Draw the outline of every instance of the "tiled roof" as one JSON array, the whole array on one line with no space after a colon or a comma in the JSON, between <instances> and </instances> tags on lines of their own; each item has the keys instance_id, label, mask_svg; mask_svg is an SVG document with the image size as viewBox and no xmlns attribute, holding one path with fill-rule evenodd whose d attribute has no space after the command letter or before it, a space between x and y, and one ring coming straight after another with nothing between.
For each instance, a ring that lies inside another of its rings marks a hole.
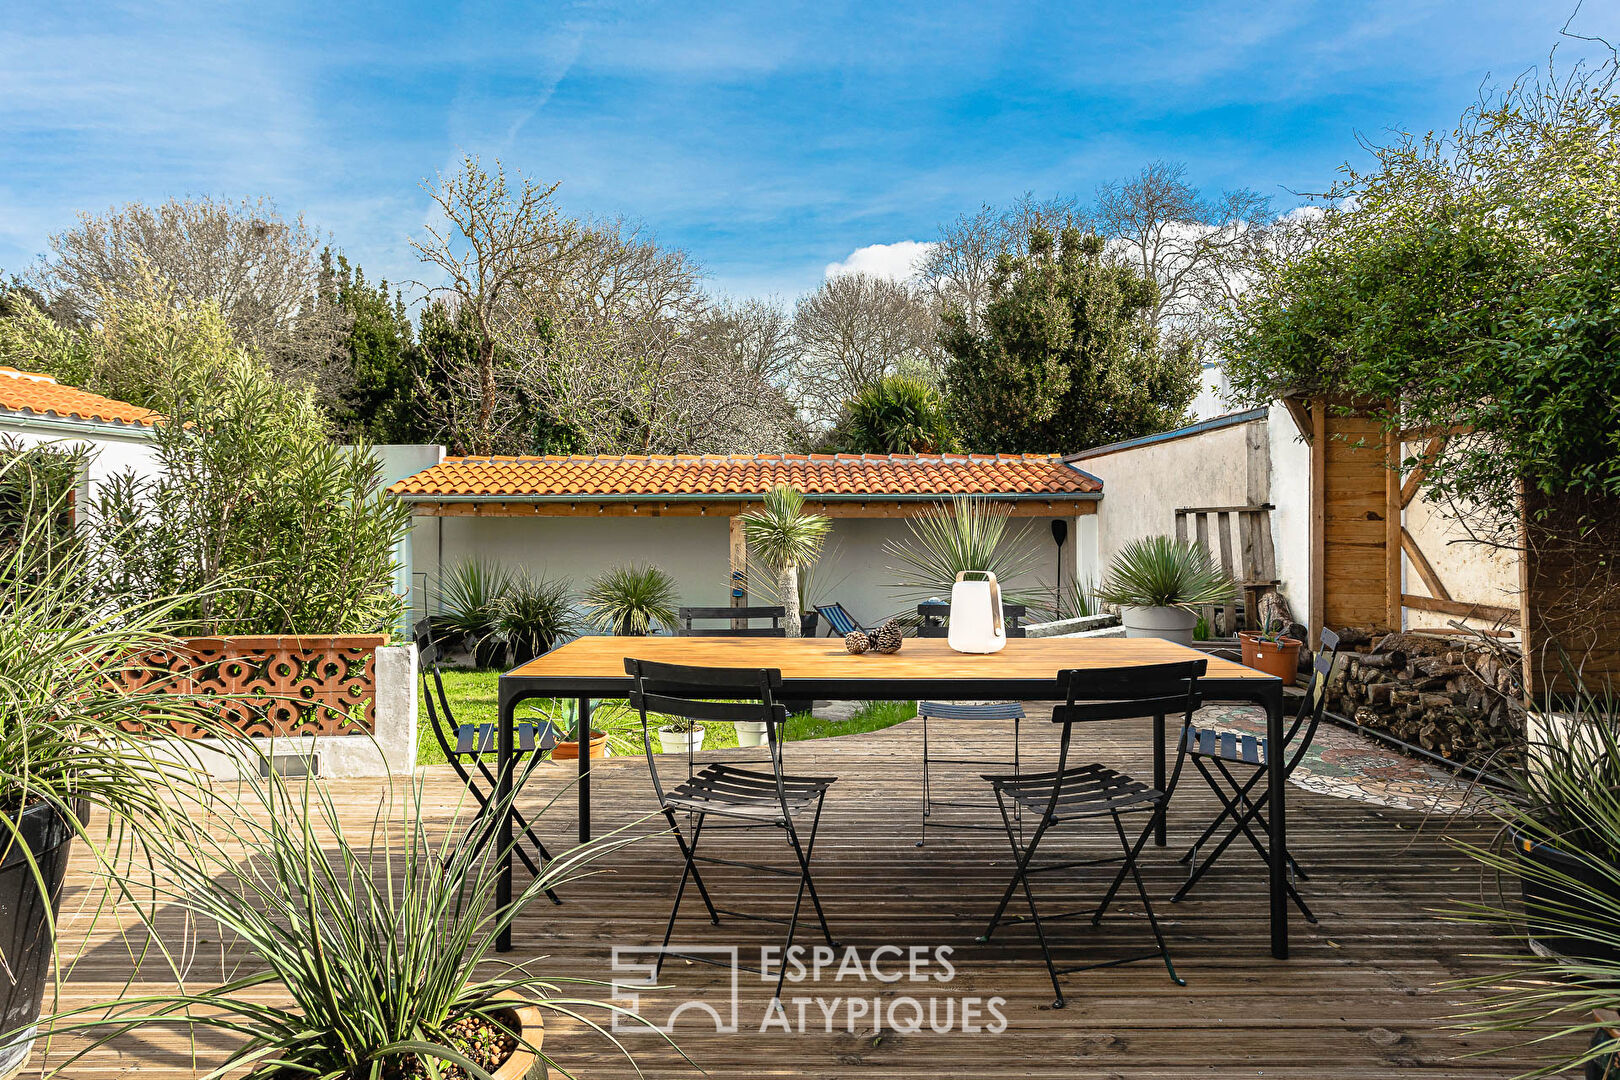
<instances>
[{"instance_id":1,"label":"tiled roof","mask_svg":"<svg viewBox=\"0 0 1620 1080\"><path fill-rule=\"evenodd\" d=\"M49 375L21 371L8 367L0 367L0 410L57 418L102 422L119 425L150 426L159 419L159 414L151 410L59 384Z\"/></svg>"},{"instance_id":2,"label":"tiled roof","mask_svg":"<svg viewBox=\"0 0 1620 1080\"><path fill-rule=\"evenodd\" d=\"M1016 455L779 455L607 456L452 458L390 486L390 493L414 498L448 499L463 497L559 498L701 496L732 497L762 494L777 484L789 484L811 498L892 497L964 494L1039 496L1074 496L1101 492L1102 482L1052 454Z\"/></svg>"}]
</instances>

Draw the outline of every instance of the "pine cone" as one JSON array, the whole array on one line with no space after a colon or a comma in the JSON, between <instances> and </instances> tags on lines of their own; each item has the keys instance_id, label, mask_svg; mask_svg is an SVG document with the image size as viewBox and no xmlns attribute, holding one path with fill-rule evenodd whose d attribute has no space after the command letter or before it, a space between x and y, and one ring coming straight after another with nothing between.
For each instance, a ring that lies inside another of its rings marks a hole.
<instances>
[{"instance_id":1,"label":"pine cone","mask_svg":"<svg viewBox=\"0 0 1620 1080\"><path fill-rule=\"evenodd\" d=\"M872 649L876 652L883 654L893 654L900 651L903 641L903 632L896 621L891 620L878 627L872 634Z\"/></svg>"},{"instance_id":2,"label":"pine cone","mask_svg":"<svg viewBox=\"0 0 1620 1080\"><path fill-rule=\"evenodd\" d=\"M872 643L867 634L857 629L846 635L844 641L847 653L857 655L864 654L872 647Z\"/></svg>"}]
</instances>

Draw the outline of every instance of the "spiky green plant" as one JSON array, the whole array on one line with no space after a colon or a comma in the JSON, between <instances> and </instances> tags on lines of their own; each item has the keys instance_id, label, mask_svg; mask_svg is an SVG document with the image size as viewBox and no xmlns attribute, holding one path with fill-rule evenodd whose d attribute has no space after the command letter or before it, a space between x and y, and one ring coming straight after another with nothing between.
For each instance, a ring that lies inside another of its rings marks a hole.
<instances>
[{"instance_id":1,"label":"spiky green plant","mask_svg":"<svg viewBox=\"0 0 1620 1080\"><path fill-rule=\"evenodd\" d=\"M493 631L498 606L512 586L513 572L493 561L475 557L458 562L448 572L441 575L435 596L439 612L433 620L437 632L464 635L474 646Z\"/></svg>"},{"instance_id":2,"label":"spiky green plant","mask_svg":"<svg viewBox=\"0 0 1620 1080\"><path fill-rule=\"evenodd\" d=\"M611 567L590 582L582 595L587 620L592 627L605 633L620 636L644 636L656 626L673 626L677 619L679 592L674 577L652 564L630 564Z\"/></svg>"},{"instance_id":3,"label":"spiky green plant","mask_svg":"<svg viewBox=\"0 0 1620 1080\"><path fill-rule=\"evenodd\" d=\"M578 602L568 581L535 576L525 569L513 576L505 593L495 605L493 628L493 636L506 644L513 663L523 656L537 656L549 650L559 641L577 633L579 628Z\"/></svg>"},{"instance_id":4,"label":"spiky green plant","mask_svg":"<svg viewBox=\"0 0 1620 1080\"><path fill-rule=\"evenodd\" d=\"M1539 1053L1543 1061L1523 1077L1549 1076L1579 1069L1588 1061L1620 1053L1620 1040L1607 1036L1609 1026L1594 1016L1595 1010L1620 1010L1620 962L1602 957L1620 955L1620 703L1585 691L1568 702L1550 736L1529 740L1513 774L1515 786L1489 803L1500 828L1495 843L1457 845L1484 867L1487 885L1478 900L1458 902L1456 916L1521 938L1533 924L1536 937L1582 940L1588 944L1585 956L1535 955L1519 949L1486 957L1499 966L1494 974L1453 984L1454 989L1482 994L1477 1004L1452 1018L1466 1030L1520 1034L1511 1045ZM1575 863L1580 875L1563 871L1544 859L1522 857L1523 844L1551 847ZM1525 905L1509 899L1507 883L1520 878L1538 898ZM1586 1043L1598 1032L1603 1033L1594 1046Z\"/></svg>"},{"instance_id":5,"label":"spiky green plant","mask_svg":"<svg viewBox=\"0 0 1620 1080\"><path fill-rule=\"evenodd\" d=\"M964 571L991 572L996 576L1004 602L1038 606L1046 594L1026 583L1034 571L1039 553L1027 540L1028 524L1011 529L1011 508L979 497L959 496L907 521L909 537L885 542L884 550L893 561L888 568L898 578L891 587L904 599L917 600L950 596L957 574Z\"/></svg>"},{"instance_id":6,"label":"spiky green plant","mask_svg":"<svg viewBox=\"0 0 1620 1080\"><path fill-rule=\"evenodd\" d=\"M214 818L215 826L156 856L157 888L169 904L254 957L239 969L225 966L218 984L128 995L109 1005L83 1006L51 1017L49 1030L87 1035L87 1042L53 1066L54 1075L70 1075L82 1056L129 1032L154 1027L220 1031L237 1041L227 1060L203 1074L203 1080L232 1076L250 1080L394 1080L419 1061L422 1075L441 1078L452 1064L471 1080L491 1080L490 1073L454 1046L453 1021L480 1018L515 1037L507 1010L514 995L547 1010L575 1018L629 1057L619 1040L592 1015L647 1023L619 1005L563 994L566 984L604 985L587 980L549 977L530 970L534 962L490 966L497 936L547 891L587 872L592 862L635 839L622 831L556 855L508 906L496 903L498 843L464 843L464 823L446 822L436 841L427 832L432 815L419 778L402 799L389 786L364 842L349 836L333 797L321 783L292 785L273 773L269 779L247 778L233 811ZM497 803L476 819L475 839L508 804Z\"/></svg>"},{"instance_id":7,"label":"spiky green plant","mask_svg":"<svg viewBox=\"0 0 1620 1080\"><path fill-rule=\"evenodd\" d=\"M790 486L778 485L765 494L761 508L741 515L746 542L755 554L778 573L778 597L786 610L786 630L789 637L801 636L798 572L800 568L815 561L831 528L831 520L825 516L805 512L803 494Z\"/></svg>"},{"instance_id":8,"label":"spiky green plant","mask_svg":"<svg viewBox=\"0 0 1620 1080\"><path fill-rule=\"evenodd\" d=\"M1141 537L1129 543L1115 555L1096 594L1105 603L1125 607L1176 607L1191 610L1199 606L1225 602L1234 596L1238 588L1230 575L1215 564L1200 546L1162 535Z\"/></svg>"}]
</instances>

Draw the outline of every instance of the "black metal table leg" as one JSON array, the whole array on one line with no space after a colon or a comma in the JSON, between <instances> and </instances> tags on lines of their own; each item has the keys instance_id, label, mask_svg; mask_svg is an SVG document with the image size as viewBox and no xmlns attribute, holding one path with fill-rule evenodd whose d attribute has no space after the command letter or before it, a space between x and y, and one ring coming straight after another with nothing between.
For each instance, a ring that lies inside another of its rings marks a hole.
<instances>
[{"instance_id":1,"label":"black metal table leg","mask_svg":"<svg viewBox=\"0 0 1620 1080\"><path fill-rule=\"evenodd\" d=\"M1271 942L1272 955L1279 960L1288 957L1288 929L1289 907L1287 868L1288 856L1286 836L1286 778L1280 761L1269 761L1267 770L1270 806L1269 831L1269 875ZM1267 716L1268 747L1278 748L1284 745L1284 688L1281 680L1269 680L1260 693Z\"/></svg>"},{"instance_id":2,"label":"black metal table leg","mask_svg":"<svg viewBox=\"0 0 1620 1080\"><path fill-rule=\"evenodd\" d=\"M591 714L591 698L579 698L578 703L577 738L579 749L577 765L577 792L578 838L580 844L591 841L590 772Z\"/></svg>"},{"instance_id":3,"label":"black metal table leg","mask_svg":"<svg viewBox=\"0 0 1620 1080\"><path fill-rule=\"evenodd\" d=\"M497 731L497 771L494 803L501 808L500 819L495 835L499 848L497 864L496 902L498 909L504 909L512 903L513 882L512 853L514 845L513 797L515 712L520 696L503 692L500 697ZM497 932L496 952L506 952L512 949L510 922Z\"/></svg>"},{"instance_id":4,"label":"black metal table leg","mask_svg":"<svg viewBox=\"0 0 1620 1080\"><path fill-rule=\"evenodd\" d=\"M1166 753L1165 748L1166 726L1166 718L1162 713L1153 717L1154 771L1154 788L1162 792L1166 784ZM1167 800L1163 800L1155 813L1153 829L1155 846L1164 847L1167 843Z\"/></svg>"}]
</instances>

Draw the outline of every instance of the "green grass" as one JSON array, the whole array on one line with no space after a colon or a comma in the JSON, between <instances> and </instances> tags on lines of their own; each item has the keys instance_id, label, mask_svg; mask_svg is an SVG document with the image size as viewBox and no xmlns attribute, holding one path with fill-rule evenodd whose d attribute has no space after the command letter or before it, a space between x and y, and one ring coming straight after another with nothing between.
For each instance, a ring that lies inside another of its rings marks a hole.
<instances>
[{"instance_id":1,"label":"green grass","mask_svg":"<svg viewBox=\"0 0 1620 1080\"><path fill-rule=\"evenodd\" d=\"M867 702L848 721L828 721L805 713L791 716L785 728L787 741L800 741L879 730L915 718L915 702ZM445 692L458 723L495 723L498 718L498 670L444 670L443 677ZM640 752L640 722L623 705L622 699L614 704L599 703L592 721L600 731L604 721L611 723L615 755ZM418 764L441 763L444 759L431 727L425 701L419 701ZM708 724L704 749L724 749L737 745L731 724ZM559 721L564 715L557 701L540 700L523 703L519 718L543 715Z\"/></svg>"}]
</instances>

